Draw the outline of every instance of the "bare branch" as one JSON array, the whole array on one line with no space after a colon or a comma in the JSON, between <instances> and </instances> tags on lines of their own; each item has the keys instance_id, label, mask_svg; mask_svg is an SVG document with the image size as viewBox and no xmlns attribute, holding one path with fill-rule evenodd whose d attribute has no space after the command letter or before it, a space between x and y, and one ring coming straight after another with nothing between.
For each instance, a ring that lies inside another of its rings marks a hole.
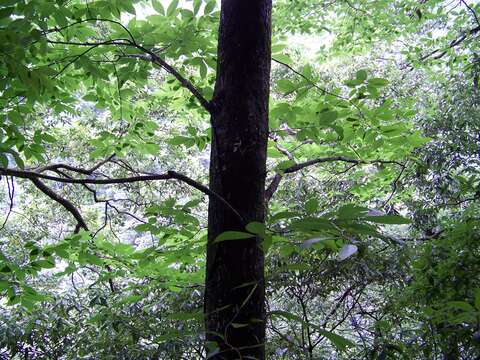
<instances>
[{"instance_id":1,"label":"bare branch","mask_svg":"<svg viewBox=\"0 0 480 360\"><path fill-rule=\"evenodd\" d=\"M267 202L270 201L277 189L281 181L283 176L282 175L277 173L273 178L269 186L267 187L265 195L265 198Z\"/></svg>"},{"instance_id":2,"label":"bare branch","mask_svg":"<svg viewBox=\"0 0 480 360\"><path fill-rule=\"evenodd\" d=\"M7 176L6 177L6 181L8 189L9 204L9 208L7 214L3 223L1 227L0 226L0 231L4 229L12 212L14 203L14 198L15 188L13 179L12 177L11 186Z\"/></svg>"},{"instance_id":3,"label":"bare branch","mask_svg":"<svg viewBox=\"0 0 480 360\"><path fill-rule=\"evenodd\" d=\"M286 174L295 172L307 167L321 163L328 162L333 162L338 161L350 163L354 164L358 164L363 163L363 161L355 159L353 159L341 156L334 156L336 157L331 157L319 158L296 164L282 171Z\"/></svg>"},{"instance_id":4,"label":"bare branch","mask_svg":"<svg viewBox=\"0 0 480 360\"><path fill-rule=\"evenodd\" d=\"M461 1L461 3L465 5L469 11L470 11L474 18L476 23L480 26L480 22L476 12L473 8L466 3L466 1L462 0Z\"/></svg>"}]
</instances>

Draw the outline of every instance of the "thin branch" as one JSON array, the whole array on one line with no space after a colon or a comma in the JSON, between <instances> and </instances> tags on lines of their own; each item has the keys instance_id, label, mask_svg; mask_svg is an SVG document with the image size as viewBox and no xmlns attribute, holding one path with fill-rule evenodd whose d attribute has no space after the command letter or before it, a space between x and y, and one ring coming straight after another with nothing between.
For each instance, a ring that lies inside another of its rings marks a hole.
<instances>
[{"instance_id":1,"label":"thin branch","mask_svg":"<svg viewBox=\"0 0 480 360\"><path fill-rule=\"evenodd\" d=\"M149 55L150 56L133 56L141 59L149 61L159 66L175 77L180 83L183 87L189 90L192 94L200 103L204 109L211 113L213 112L213 107L210 101L206 100L196 87L188 80L184 77L170 65L162 59L154 52L140 45L136 45L136 47Z\"/></svg>"},{"instance_id":2,"label":"thin branch","mask_svg":"<svg viewBox=\"0 0 480 360\"><path fill-rule=\"evenodd\" d=\"M323 88L319 86L313 81L289 65L281 61L274 58L272 58L273 61L279 64L284 66L294 73L299 76L305 80L313 87L319 91L324 94L326 94L348 101L348 99L340 95L330 92Z\"/></svg>"},{"instance_id":3,"label":"thin branch","mask_svg":"<svg viewBox=\"0 0 480 360\"><path fill-rule=\"evenodd\" d=\"M125 31L126 31L132 41L135 42L135 40L132 34L129 30L127 30L129 29L119 22L114 20L102 18L87 18L67 25L59 28L55 28L49 29L43 33L45 35L49 33L57 32L61 32L61 31L73 26L83 23L88 22L96 22L98 21L103 22L107 22L115 24L119 26Z\"/></svg>"},{"instance_id":4,"label":"thin branch","mask_svg":"<svg viewBox=\"0 0 480 360\"><path fill-rule=\"evenodd\" d=\"M81 168L66 164L53 164L38 168L34 169L36 173L41 173L49 170L54 171L60 169L68 170L86 175L91 175L102 166L113 159L115 156L115 154L112 155L99 163L88 169Z\"/></svg>"},{"instance_id":5,"label":"thin branch","mask_svg":"<svg viewBox=\"0 0 480 360\"><path fill-rule=\"evenodd\" d=\"M467 8L472 14L477 24L480 26L480 22L478 17L476 11L463 0L461 0L461 3L464 4Z\"/></svg>"},{"instance_id":6,"label":"thin branch","mask_svg":"<svg viewBox=\"0 0 480 360\"><path fill-rule=\"evenodd\" d=\"M363 163L363 161L342 156L334 156L336 157L331 157L319 158L296 164L287 168L282 172L286 174L295 172L307 167L321 163L328 162L333 162L338 161L350 163L354 164L358 164Z\"/></svg>"},{"instance_id":7,"label":"thin branch","mask_svg":"<svg viewBox=\"0 0 480 360\"><path fill-rule=\"evenodd\" d=\"M59 41L47 39L47 42L53 44L57 44L73 46L88 46L90 49L82 54L80 56L91 50L90 48L104 45L108 45L129 46L138 49L149 56L135 55L127 55L130 57L134 57L149 61L159 66L175 77L179 81L182 86L191 92L193 96L197 98L201 105L210 113L212 112L212 104L208 100L207 101L195 86L191 82L181 75L178 71L157 55L154 51L150 50L139 44L134 40L119 38L121 39L110 40L99 42L79 42ZM68 66L79 58L77 57L66 66Z\"/></svg>"},{"instance_id":8,"label":"thin branch","mask_svg":"<svg viewBox=\"0 0 480 360\"><path fill-rule=\"evenodd\" d=\"M383 207L385 207L392 198L396 192L398 183L406 168L407 163L401 167L401 170L397 176L394 180L392 184L392 190L389 196L383 204L382 208Z\"/></svg>"},{"instance_id":9,"label":"thin branch","mask_svg":"<svg viewBox=\"0 0 480 360\"><path fill-rule=\"evenodd\" d=\"M10 185L8 178L7 176L6 179L8 190L9 204L9 208L5 219L1 227L0 226L0 231L2 231L5 227L12 212L14 203L13 201L14 199L14 194L15 190L13 178L12 177L11 186Z\"/></svg>"},{"instance_id":10,"label":"thin branch","mask_svg":"<svg viewBox=\"0 0 480 360\"><path fill-rule=\"evenodd\" d=\"M420 58L420 61L423 61L430 57L432 57L437 60L441 58L447 54L447 50L455 47L462 43L465 40L470 36L474 35L479 32L480 32L480 25L475 28L469 30L465 33L457 38L451 41L447 47L445 48L440 48L436 49L425 55ZM413 65L410 65L412 69L413 69Z\"/></svg>"}]
</instances>

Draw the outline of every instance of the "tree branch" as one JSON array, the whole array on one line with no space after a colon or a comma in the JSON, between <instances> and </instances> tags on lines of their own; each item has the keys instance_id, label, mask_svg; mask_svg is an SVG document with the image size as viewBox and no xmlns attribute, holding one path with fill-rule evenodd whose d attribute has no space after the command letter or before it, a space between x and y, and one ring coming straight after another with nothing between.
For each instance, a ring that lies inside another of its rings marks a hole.
<instances>
[{"instance_id":1,"label":"tree branch","mask_svg":"<svg viewBox=\"0 0 480 360\"><path fill-rule=\"evenodd\" d=\"M293 165L283 170L281 174L276 173L269 186L268 186L266 190L266 198L267 202L269 201L277 189L284 174L294 173L307 167L326 162L344 162L354 164L347 170L349 170L354 166L362 164L373 164L377 163L384 164L394 164L400 166L403 170L406 166L400 162L392 160L362 160L350 158L342 156L334 156L330 157L318 158Z\"/></svg>"},{"instance_id":2,"label":"tree branch","mask_svg":"<svg viewBox=\"0 0 480 360\"><path fill-rule=\"evenodd\" d=\"M287 174L288 173L292 173L300 170L306 167L325 162L333 162L337 161L346 162L354 164L359 164L364 162L360 160L349 158L341 156L334 156L336 157L331 157L319 158L296 164L283 170L283 173Z\"/></svg>"},{"instance_id":3,"label":"tree branch","mask_svg":"<svg viewBox=\"0 0 480 360\"><path fill-rule=\"evenodd\" d=\"M156 54L152 51L147 49L140 45L136 45L136 47L149 55L150 56L134 56L144 60L149 61L159 66L175 77L179 81L182 86L190 91L195 98L199 101L203 108L207 110L210 114L212 111L212 105L210 101L206 100L196 87L188 80L184 77L170 65L162 59Z\"/></svg>"},{"instance_id":4,"label":"tree branch","mask_svg":"<svg viewBox=\"0 0 480 360\"><path fill-rule=\"evenodd\" d=\"M462 43L465 40L470 36L474 35L479 32L480 32L480 25L470 30L469 30L465 33L457 38L451 41L447 47L442 49L443 48L440 48L436 49L425 55L420 58L420 61L423 61L430 57L432 57L437 60L441 58L447 54L447 50L455 47ZM413 69L413 66L410 67Z\"/></svg>"},{"instance_id":5,"label":"tree branch","mask_svg":"<svg viewBox=\"0 0 480 360\"><path fill-rule=\"evenodd\" d=\"M212 110L212 106L210 102L206 100L196 87L187 79L181 75L178 71L161 58L154 52L137 43L134 39L122 39L109 40L101 42L78 42L60 41L47 39L47 42L53 44L57 44L73 46L86 46L90 47L89 49L75 58L64 67L61 71L62 72L70 65L74 62L81 56L96 47L104 45L112 45L133 47L148 55L149 56L141 56L133 54L128 56L138 58L149 61L161 67L177 79L183 87L190 91L192 94L210 114ZM130 37L131 33L129 33Z\"/></svg>"},{"instance_id":6,"label":"tree branch","mask_svg":"<svg viewBox=\"0 0 480 360\"><path fill-rule=\"evenodd\" d=\"M113 159L115 157L115 154L98 163L89 169L85 169L66 164L53 164L38 168L34 169L36 173L40 173L51 170L54 171L61 169L68 170L86 175L90 175L97 170L102 166Z\"/></svg>"},{"instance_id":7,"label":"tree branch","mask_svg":"<svg viewBox=\"0 0 480 360\"><path fill-rule=\"evenodd\" d=\"M28 179L40 190L46 195L53 200L57 202L63 206L67 211L71 213L77 222L77 225L74 232L78 233L80 229L84 229L84 230L88 231L88 227L82 216L76 207L68 200L62 197L56 193L50 188L46 185L40 180L37 178L33 177Z\"/></svg>"},{"instance_id":8,"label":"tree branch","mask_svg":"<svg viewBox=\"0 0 480 360\"><path fill-rule=\"evenodd\" d=\"M13 176L18 178L31 179L42 179L71 184L121 184L148 181L164 180L175 179L183 182L195 188L205 194L218 200L238 217L243 223L245 222L243 218L233 206L228 203L225 199L205 186L182 174L172 171L166 172L168 173L143 175L129 177L105 179L85 178L66 178L57 176L53 176L41 173L26 170L22 170L7 168L0 168L0 175L4 175Z\"/></svg>"}]
</instances>

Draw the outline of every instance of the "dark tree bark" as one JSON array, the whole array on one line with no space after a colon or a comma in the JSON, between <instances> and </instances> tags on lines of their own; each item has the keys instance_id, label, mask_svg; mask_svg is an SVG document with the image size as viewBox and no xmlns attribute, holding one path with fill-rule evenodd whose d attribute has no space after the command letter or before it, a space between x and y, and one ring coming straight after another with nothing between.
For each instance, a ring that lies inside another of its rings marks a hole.
<instances>
[{"instance_id":1,"label":"dark tree bark","mask_svg":"<svg viewBox=\"0 0 480 360\"><path fill-rule=\"evenodd\" d=\"M209 205L207 258L205 304L207 342L214 341L220 348L214 359L264 358L265 320L264 295L264 255L260 245L261 239L230 240L217 243L212 242L218 235L226 231L245 231L245 225L252 221L264 222L265 208L266 153L268 134L268 111L271 49L271 0L222 0L218 50L218 68L212 108L212 134L210 176L210 189L222 197L237 210L243 220L218 200L211 198Z\"/></svg>"}]
</instances>

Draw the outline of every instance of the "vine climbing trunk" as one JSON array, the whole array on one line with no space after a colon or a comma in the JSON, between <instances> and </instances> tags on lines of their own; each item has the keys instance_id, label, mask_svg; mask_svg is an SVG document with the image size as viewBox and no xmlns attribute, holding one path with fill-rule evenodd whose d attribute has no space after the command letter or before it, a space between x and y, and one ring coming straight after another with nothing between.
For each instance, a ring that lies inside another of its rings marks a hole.
<instances>
[{"instance_id":1,"label":"vine climbing trunk","mask_svg":"<svg viewBox=\"0 0 480 360\"><path fill-rule=\"evenodd\" d=\"M245 231L245 225L250 222L264 222L265 207L266 152L268 136L268 110L271 52L271 0L222 0L219 35L217 76L212 103L212 133L210 175L210 189L225 199L238 213L232 211L216 198L211 197L209 205L205 305L205 319L207 347L216 348L211 359L234 359L245 358L264 359L265 319L264 294L264 258L260 238L253 238L215 242L217 236L226 231Z\"/></svg>"}]
</instances>

